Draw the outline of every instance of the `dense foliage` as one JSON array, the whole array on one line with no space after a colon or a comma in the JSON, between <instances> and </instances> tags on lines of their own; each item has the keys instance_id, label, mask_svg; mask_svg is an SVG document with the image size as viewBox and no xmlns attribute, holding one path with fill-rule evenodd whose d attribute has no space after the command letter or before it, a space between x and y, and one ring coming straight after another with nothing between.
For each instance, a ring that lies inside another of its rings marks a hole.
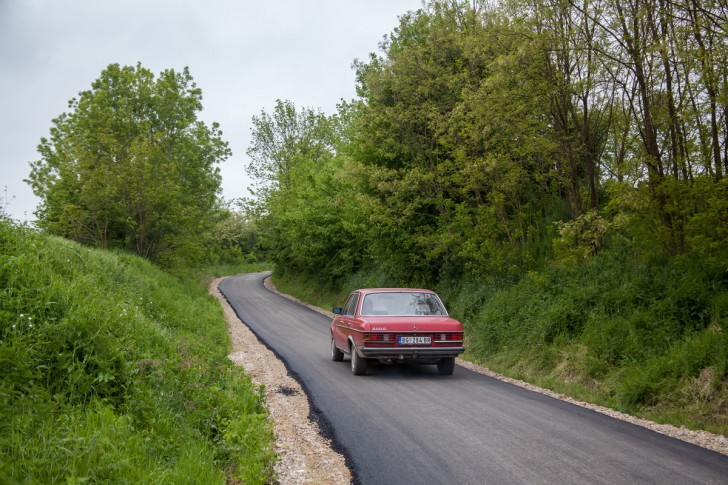
<instances>
[{"instance_id":1,"label":"dense foliage","mask_svg":"<svg viewBox=\"0 0 728 485\"><path fill-rule=\"evenodd\" d=\"M664 2L511 2L489 8L454 2L431 2L427 8L401 16L400 26L381 44L381 54L356 63L359 98L328 118L303 110L298 121L291 103L280 103L274 115L255 119L252 174L267 183L262 212L271 227L286 227L272 237L276 261L291 269L290 262L315 257L328 261L355 252L344 265L321 266L318 260L292 269L321 270L333 279L365 264L381 267L393 278L431 283L452 272L478 277L537 268L556 257L586 257L599 251L609 238L624 237L647 251L673 256L691 253L712 259L726 251L726 170L728 166L726 68L728 34L721 26L727 12L721 3Z\"/></svg>"},{"instance_id":2,"label":"dense foliage","mask_svg":"<svg viewBox=\"0 0 728 485\"><path fill-rule=\"evenodd\" d=\"M198 260L203 257L210 231L218 218L217 196L220 189L220 175L216 165L231 153L217 125L207 126L196 118L202 107L202 95L186 68L183 72L163 71L158 77L140 65L133 67L111 64L91 86L69 102L70 111L53 120L50 138L43 138L39 147L41 159L33 163L29 180L35 193L41 200L37 224L51 233L96 246L125 248L153 261L169 265Z\"/></svg>"},{"instance_id":3,"label":"dense foliage","mask_svg":"<svg viewBox=\"0 0 728 485\"><path fill-rule=\"evenodd\" d=\"M316 116L316 123L293 131L277 119L284 110L257 119L254 147L268 139L276 150L254 152L261 157L251 172L268 185L256 208L261 242L281 274L299 273L335 288L370 285L420 285L440 288L468 326L473 357L512 369L529 360L529 375L549 375L576 359L581 363L567 381L597 383L620 382L604 394L622 406L656 405L692 379L702 378L716 404L723 399L728 366L723 335L728 247L728 7L723 0L665 2L657 0L615 1L507 0L496 2L431 1L420 10L402 15L399 26L380 44L380 52L355 63L358 97L331 116ZM284 102L288 115L310 112Z\"/></svg>"},{"instance_id":4,"label":"dense foliage","mask_svg":"<svg viewBox=\"0 0 728 485\"><path fill-rule=\"evenodd\" d=\"M680 258L658 257L639 262L631 251L622 248L605 250L579 265L550 266L520 278L502 277L485 280L442 280L434 287L447 303L449 312L464 323L466 331L466 358L486 365L492 370L546 387L581 400L611 407L630 414L693 429L705 429L728 436L728 389L726 378L728 366L728 268L723 264ZM388 284L382 275L361 273L349 276L338 289L312 284L312 275L277 271L273 278L278 289L324 308L342 305L351 289L371 285Z\"/></svg>"},{"instance_id":5,"label":"dense foliage","mask_svg":"<svg viewBox=\"0 0 728 485\"><path fill-rule=\"evenodd\" d=\"M272 433L260 390L227 359L229 340L220 307L193 281L186 283L164 273L139 257L86 248L73 242L19 227L0 217L0 482L5 483L270 483L273 471Z\"/></svg>"},{"instance_id":6,"label":"dense foliage","mask_svg":"<svg viewBox=\"0 0 728 485\"><path fill-rule=\"evenodd\" d=\"M347 176L348 165L344 157L337 157L336 143L340 141L343 116L329 118L310 109L297 110L291 102L278 100L272 117L264 113L254 118L253 142L248 152L252 160L247 170L259 180L255 191L256 201L247 201L247 210L257 221L261 239L260 244L266 248L266 257L276 262L280 268L307 273L319 273L332 282L356 270L359 257L355 250L368 215L361 210L362 195L355 180Z\"/></svg>"}]
</instances>

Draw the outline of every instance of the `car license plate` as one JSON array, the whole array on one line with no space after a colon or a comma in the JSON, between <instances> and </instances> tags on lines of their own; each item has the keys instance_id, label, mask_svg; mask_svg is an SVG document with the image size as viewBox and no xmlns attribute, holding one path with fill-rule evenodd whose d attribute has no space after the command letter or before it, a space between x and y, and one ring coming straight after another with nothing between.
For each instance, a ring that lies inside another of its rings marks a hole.
<instances>
[{"instance_id":1,"label":"car license plate","mask_svg":"<svg viewBox=\"0 0 728 485\"><path fill-rule=\"evenodd\" d=\"M431 341L431 337L427 336L428 337L420 336L400 336L397 342L401 345L430 345Z\"/></svg>"}]
</instances>

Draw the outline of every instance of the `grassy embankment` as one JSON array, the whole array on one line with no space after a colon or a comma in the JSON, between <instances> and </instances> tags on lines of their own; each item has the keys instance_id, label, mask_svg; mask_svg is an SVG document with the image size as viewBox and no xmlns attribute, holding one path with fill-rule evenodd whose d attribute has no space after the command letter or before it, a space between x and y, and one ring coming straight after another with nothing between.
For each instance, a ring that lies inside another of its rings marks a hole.
<instances>
[{"instance_id":1,"label":"grassy embankment","mask_svg":"<svg viewBox=\"0 0 728 485\"><path fill-rule=\"evenodd\" d=\"M451 314L463 321L466 331L467 358L500 373L591 402L659 422L728 435L728 267L718 258L712 262L689 259L638 261L626 252L605 252L581 264L555 266L529 274L518 280L469 283L452 281L435 288L445 299ZM310 288L311 279L287 276L274 278L279 289L325 308L341 304L351 288L373 284L361 275L351 279L342 291ZM373 285L390 284L374 280Z\"/></svg>"},{"instance_id":2,"label":"grassy embankment","mask_svg":"<svg viewBox=\"0 0 728 485\"><path fill-rule=\"evenodd\" d=\"M194 279L173 277L138 257L85 248L68 241L0 222L0 483L77 483L88 482L139 483L269 483L272 479L275 456L272 446L272 432L260 389L226 358L230 344L221 308Z\"/></svg>"}]
</instances>

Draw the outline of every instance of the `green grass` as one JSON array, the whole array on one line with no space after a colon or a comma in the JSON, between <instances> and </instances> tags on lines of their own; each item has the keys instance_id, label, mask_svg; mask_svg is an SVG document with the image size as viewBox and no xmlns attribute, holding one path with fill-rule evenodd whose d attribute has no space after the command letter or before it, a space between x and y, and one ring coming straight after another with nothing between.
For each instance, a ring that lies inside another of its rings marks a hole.
<instances>
[{"instance_id":1,"label":"green grass","mask_svg":"<svg viewBox=\"0 0 728 485\"><path fill-rule=\"evenodd\" d=\"M131 483L267 483L273 480L273 438L261 389L226 358L230 343L221 309L194 277L173 277L138 257L89 249L63 239L49 236L0 220L0 483L75 483L98 482Z\"/></svg>"}]
</instances>

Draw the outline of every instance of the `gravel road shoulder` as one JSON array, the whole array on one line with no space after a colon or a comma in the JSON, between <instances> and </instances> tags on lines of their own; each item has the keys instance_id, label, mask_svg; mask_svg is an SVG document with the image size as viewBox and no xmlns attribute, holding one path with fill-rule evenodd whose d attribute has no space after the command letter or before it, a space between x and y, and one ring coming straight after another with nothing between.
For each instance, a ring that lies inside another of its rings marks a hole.
<instances>
[{"instance_id":1,"label":"gravel road shoulder","mask_svg":"<svg viewBox=\"0 0 728 485\"><path fill-rule=\"evenodd\" d=\"M265 385L267 403L275 429L276 437L276 450L281 458L275 467L279 482L284 485L305 483L328 484L347 484L351 482L351 476L343 456L332 449L330 441L322 436L317 424L310 420L308 399L301 387L288 373L281 361L257 339L247 326L242 324L218 289L220 278L210 283L209 292L219 300L224 310L233 344L230 359L244 367L255 383ZM498 374L468 361L457 359L457 364L472 371L607 415L728 456L728 440L725 436L652 422L603 407L575 400L567 396ZM265 286L271 290L331 318L331 313L277 291L269 278L265 278Z\"/></svg>"},{"instance_id":2,"label":"gravel road shoulder","mask_svg":"<svg viewBox=\"0 0 728 485\"><path fill-rule=\"evenodd\" d=\"M239 319L217 287L221 278L213 281L209 287L209 293L219 301L224 311L232 343L232 351L229 357L234 363L242 366L256 385L264 385L266 402L275 431L275 447L280 458L274 467L280 485L296 484L351 484L351 475L343 456L332 449L330 440L323 437L317 424L309 419L310 411L308 399L298 382L290 376L284 365Z\"/></svg>"}]
</instances>

